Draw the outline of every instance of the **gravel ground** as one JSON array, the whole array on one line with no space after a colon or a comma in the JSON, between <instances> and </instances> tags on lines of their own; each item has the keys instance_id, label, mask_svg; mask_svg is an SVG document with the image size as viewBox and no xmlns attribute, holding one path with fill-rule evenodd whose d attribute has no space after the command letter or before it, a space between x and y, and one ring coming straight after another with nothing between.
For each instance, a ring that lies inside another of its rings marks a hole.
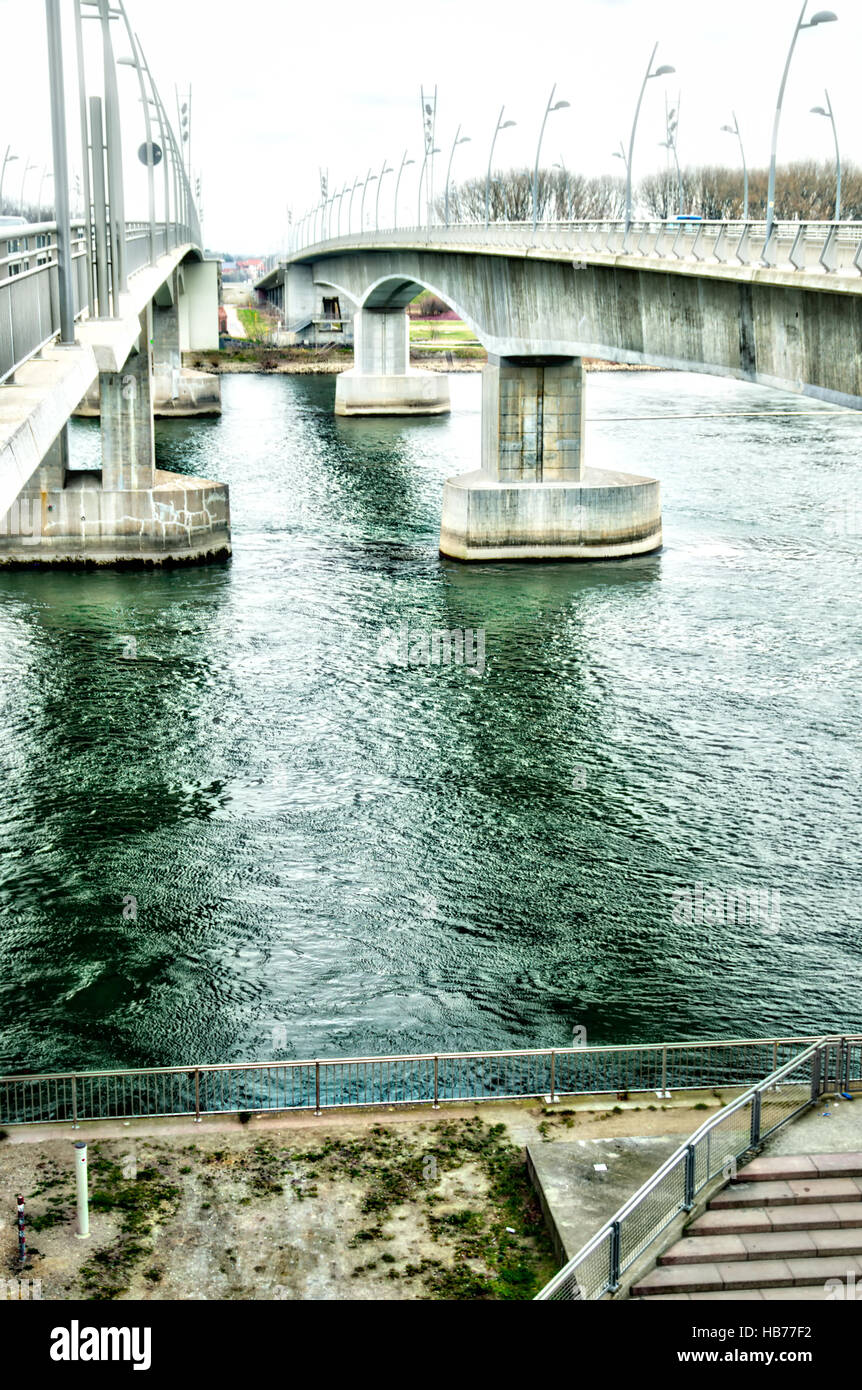
<instances>
[{"instance_id":1,"label":"gravel ground","mask_svg":"<svg viewBox=\"0 0 862 1390\"><path fill-rule=\"evenodd\" d=\"M13 1129L0 1147L0 1268L8 1279L16 1275L15 1195L25 1194L30 1267L24 1274L41 1282L42 1299L302 1300L463 1299L531 1298L556 1269L551 1244L526 1172L525 1144L690 1131L703 1117L682 1099L669 1107L628 1104L604 1110L542 1106L533 1102L378 1113L257 1117L244 1126L236 1117L91 1125L76 1133L67 1127ZM91 1237L81 1241L75 1234L73 1143L81 1137L89 1143Z\"/></svg>"}]
</instances>

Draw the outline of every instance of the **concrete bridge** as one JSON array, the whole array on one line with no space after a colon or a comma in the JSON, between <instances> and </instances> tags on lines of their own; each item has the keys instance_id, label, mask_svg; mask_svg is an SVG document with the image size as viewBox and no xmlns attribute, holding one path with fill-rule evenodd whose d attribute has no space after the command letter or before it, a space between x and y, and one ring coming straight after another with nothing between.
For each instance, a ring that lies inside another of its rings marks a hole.
<instances>
[{"instance_id":1,"label":"concrete bridge","mask_svg":"<svg viewBox=\"0 0 862 1390\"><path fill-rule=\"evenodd\" d=\"M355 367L338 378L335 412L345 415L438 413L449 408L445 377L410 370L406 305L424 288L441 297L469 325L490 354L483 381L482 451L478 469L446 482L440 544L442 553L461 559L607 558L656 550L662 541L659 484L655 479L591 469L584 457L584 356L717 374L787 389L862 409L862 224L776 224L767 242L765 223L644 222L550 225L435 226L346 236L301 248L266 274L257 288L291 310L312 311L319 295L355 305Z\"/></svg>"},{"instance_id":2,"label":"concrete bridge","mask_svg":"<svg viewBox=\"0 0 862 1390\"><path fill-rule=\"evenodd\" d=\"M69 216L65 81L58 6L47 0L57 221L0 229L0 565L47 563L178 563L225 556L230 552L229 498L223 483L167 473L155 467L153 409L218 409L218 379L183 372L182 351L218 347L218 263L205 257L197 210L183 158L155 84L122 8L97 0L105 58L103 95L80 93L86 215L78 222ZM140 85L149 216L138 223L125 219L121 137L110 20L123 19ZM86 472L69 468L67 420L81 409L101 416L101 469ZM82 9L76 2L75 17L81 34Z\"/></svg>"}]
</instances>

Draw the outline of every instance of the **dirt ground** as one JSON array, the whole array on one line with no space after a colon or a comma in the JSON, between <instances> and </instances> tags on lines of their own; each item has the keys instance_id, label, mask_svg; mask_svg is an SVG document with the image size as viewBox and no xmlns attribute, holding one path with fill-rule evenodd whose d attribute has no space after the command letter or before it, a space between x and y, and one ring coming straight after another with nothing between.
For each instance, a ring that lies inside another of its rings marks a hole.
<instances>
[{"instance_id":1,"label":"dirt ground","mask_svg":"<svg viewBox=\"0 0 862 1390\"><path fill-rule=\"evenodd\" d=\"M0 1145L0 1275L39 1280L43 1299L265 1300L530 1299L555 1271L554 1253L526 1172L525 1144L574 1139L690 1132L704 1117L691 1097L649 1107L649 1098L600 1108L549 1107L535 1102L329 1114L257 1116L244 1125L237 1117L92 1124L77 1132L66 1126L13 1128ZM73 1143L83 1137L89 1146L91 1236L83 1241L75 1235ZM16 1193L24 1193L30 1262L22 1275L17 1264ZM697 1101L700 1109L721 1103L712 1096Z\"/></svg>"}]
</instances>

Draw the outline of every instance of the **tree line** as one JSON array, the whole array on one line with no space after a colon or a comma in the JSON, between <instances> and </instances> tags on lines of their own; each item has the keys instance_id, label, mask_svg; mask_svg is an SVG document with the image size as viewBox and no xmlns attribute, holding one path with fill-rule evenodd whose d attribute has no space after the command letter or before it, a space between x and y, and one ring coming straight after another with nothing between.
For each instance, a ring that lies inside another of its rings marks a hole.
<instances>
[{"instance_id":1,"label":"tree line","mask_svg":"<svg viewBox=\"0 0 862 1390\"><path fill-rule=\"evenodd\" d=\"M667 220L681 212L710 220L741 219L744 209L742 168L713 165L685 167L678 181L676 169L646 176L635 187L633 197L635 215ZM591 177L557 168L539 171L537 193L539 221L618 220L625 215L625 178L606 175ZM800 160L777 168L775 214L779 220L828 220L834 217L836 184L834 163ZM490 221L526 222L532 219L532 171L523 167L492 175L489 198ZM451 222L483 222L485 218L485 178L476 177L450 187L449 214ZM862 168L850 163L842 169L842 220L862 220ZM749 170L749 218L762 221L766 219L768 168ZM445 215L445 196L434 199L437 218L442 221Z\"/></svg>"}]
</instances>

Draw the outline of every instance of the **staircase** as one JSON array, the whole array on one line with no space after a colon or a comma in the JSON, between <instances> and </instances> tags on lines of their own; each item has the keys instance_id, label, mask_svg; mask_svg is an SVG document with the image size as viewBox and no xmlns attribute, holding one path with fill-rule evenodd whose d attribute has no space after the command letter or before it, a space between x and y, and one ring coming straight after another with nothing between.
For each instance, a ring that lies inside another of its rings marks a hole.
<instances>
[{"instance_id":1,"label":"staircase","mask_svg":"<svg viewBox=\"0 0 862 1390\"><path fill-rule=\"evenodd\" d=\"M707 1211L688 1226L685 1235L660 1256L656 1268L632 1288L630 1297L666 1300L824 1300L826 1280L848 1281L843 1296L852 1300L862 1296L862 1152L845 1153L756 1158L738 1173L737 1178L710 1201Z\"/></svg>"}]
</instances>

